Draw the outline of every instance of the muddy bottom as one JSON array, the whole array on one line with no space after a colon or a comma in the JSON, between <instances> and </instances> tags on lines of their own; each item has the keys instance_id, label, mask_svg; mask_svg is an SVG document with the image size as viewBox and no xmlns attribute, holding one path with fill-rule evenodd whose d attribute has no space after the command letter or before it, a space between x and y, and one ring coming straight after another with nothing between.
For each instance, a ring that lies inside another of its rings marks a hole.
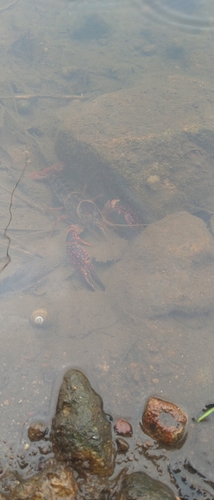
<instances>
[{"instance_id":1,"label":"muddy bottom","mask_svg":"<svg viewBox=\"0 0 214 500\"><path fill-rule=\"evenodd\" d=\"M32 281L0 295L1 338L0 417L2 470L6 467L23 472L16 458L26 444L24 423L38 416L46 418L56 402L59 373L68 367L77 368L85 373L94 388L103 398L106 412L114 418L127 418L133 427L129 453L118 458L117 471L126 466L131 470L143 470L170 485L169 465L189 463L200 473L196 481L203 483L203 477L212 482L214 424L212 415L199 425L191 419L200 415L205 404L213 403L213 211L213 159L212 72L213 50L209 32L175 33L174 26L163 26L151 22L147 15L148 7L118 5L112 13L112 7L100 5L95 14L93 5L85 5L85 12L76 2L60 1L30 3L20 0L7 5L1 1L2 31L0 95L0 110L1 276L2 280L27 267L26 277ZM114 180L98 170L106 165L123 177L134 198L136 193L150 214L138 237L128 240L108 225L105 240L86 230L83 238L93 246L87 248L98 275L107 290L103 291L95 283L95 291L88 290L75 274L67 259L65 242L68 226L66 221L59 221L54 233L50 236L55 220L64 213L47 183L34 183L29 174L62 160L62 149L80 189L97 202L100 209L107 196L120 197ZM149 443L139 424L146 401L152 394L170 400L184 409L189 418L187 437L181 448L169 452ZM95 152L96 165L84 154L76 164L58 139L65 136L65 132L74 134L78 144L85 144ZM41 308L47 310L49 320L47 328L36 328L29 322L33 311ZM31 280L42 259L48 264L38 278Z\"/></svg>"}]
</instances>

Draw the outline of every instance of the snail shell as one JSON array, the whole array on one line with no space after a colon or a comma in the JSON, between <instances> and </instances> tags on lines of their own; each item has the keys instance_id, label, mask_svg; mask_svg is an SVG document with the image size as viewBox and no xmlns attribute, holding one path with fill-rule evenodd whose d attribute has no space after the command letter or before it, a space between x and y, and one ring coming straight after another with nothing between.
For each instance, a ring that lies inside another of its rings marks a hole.
<instances>
[{"instance_id":1,"label":"snail shell","mask_svg":"<svg viewBox=\"0 0 214 500\"><path fill-rule=\"evenodd\" d=\"M43 308L33 311L30 317L30 322L32 326L39 328L47 328L50 324L50 318L49 314L47 310Z\"/></svg>"}]
</instances>

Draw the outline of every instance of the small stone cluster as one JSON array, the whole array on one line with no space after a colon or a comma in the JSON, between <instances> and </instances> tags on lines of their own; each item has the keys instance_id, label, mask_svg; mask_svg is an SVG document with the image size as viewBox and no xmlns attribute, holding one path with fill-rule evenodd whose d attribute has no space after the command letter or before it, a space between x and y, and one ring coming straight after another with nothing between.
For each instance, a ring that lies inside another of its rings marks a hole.
<instances>
[{"instance_id":1,"label":"small stone cluster","mask_svg":"<svg viewBox=\"0 0 214 500\"><path fill-rule=\"evenodd\" d=\"M35 445L37 441L39 447L51 441L54 454L48 456L47 461L43 461L41 472L24 481L15 474L13 478L10 473L6 474L0 483L1 490L0 499L17 500L43 500L57 500L65 497L71 500L79 500L84 497L90 500L107 498L109 500L113 497L117 500L133 500L143 498L150 500L176 500L176 496L170 488L141 471L128 473L127 468L123 468L116 479L111 480L110 476L115 472L115 462L117 453L124 454L129 450L129 443L125 440L133 436L133 430L131 424L122 418L117 418L113 425L110 417L104 412L102 399L92 388L86 376L78 370L71 369L65 375L60 389L55 413L50 427L44 422L33 422L28 429L28 438ZM178 407L157 398L150 398L142 418L142 426L154 439L172 445L183 436L187 418ZM159 425L162 417L162 413L172 415L174 419L174 426L162 425L161 430ZM183 426L178 433L174 431L178 422ZM114 427L115 437L111 434Z\"/></svg>"}]
</instances>

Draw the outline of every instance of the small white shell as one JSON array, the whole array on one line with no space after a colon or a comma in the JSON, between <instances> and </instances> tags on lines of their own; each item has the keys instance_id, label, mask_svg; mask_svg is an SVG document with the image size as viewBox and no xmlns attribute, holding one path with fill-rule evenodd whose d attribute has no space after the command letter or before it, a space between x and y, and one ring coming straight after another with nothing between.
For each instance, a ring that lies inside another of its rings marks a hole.
<instances>
[{"instance_id":1,"label":"small white shell","mask_svg":"<svg viewBox=\"0 0 214 500\"><path fill-rule=\"evenodd\" d=\"M30 322L32 326L39 328L47 328L50 324L50 318L49 314L47 310L42 308L34 311L32 313L30 317Z\"/></svg>"}]
</instances>

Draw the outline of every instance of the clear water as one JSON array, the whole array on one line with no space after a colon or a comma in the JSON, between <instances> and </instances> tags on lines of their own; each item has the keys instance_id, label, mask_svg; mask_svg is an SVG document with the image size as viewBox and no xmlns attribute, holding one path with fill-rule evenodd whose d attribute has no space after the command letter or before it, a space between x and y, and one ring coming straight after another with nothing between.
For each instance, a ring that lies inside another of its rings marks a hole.
<instances>
[{"instance_id":1,"label":"clear water","mask_svg":"<svg viewBox=\"0 0 214 500\"><path fill-rule=\"evenodd\" d=\"M1 328L0 426L2 441L2 461L7 464L9 446L24 446L26 441L23 425L31 419L48 415L53 385L61 370L71 366L82 369L104 401L105 409L115 417L121 416L130 420L135 430L131 452L134 457L131 468L146 468L154 476L170 483L161 450L153 452L156 459L148 460L137 452L136 442L144 438L138 424L146 399L153 394L173 401L186 410L189 417L188 437L183 447L169 457L183 462L186 457L208 478L212 480L213 452L213 418L197 428L190 419L199 413L205 404L213 402L213 314L178 318L170 316L155 319L126 317L113 303L120 301L120 288L114 289L114 266L97 270L106 287L105 294L98 289L92 293L79 284L75 278L67 279L72 272L66 261L66 222L60 222L53 236L49 234L59 212L47 210L57 204L47 184L33 182L29 174L56 162L55 137L69 120L79 139L106 149L113 162L117 144L139 143L144 138L172 137L184 131L195 133L202 129L213 130L213 35L214 7L211 1L160 0L115 2L50 0L19 0L15 2L0 1L1 27L0 118L1 122L0 153L1 228L1 259L4 267L8 240L3 237L5 230L11 240L9 252L12 261L1 272L2 279L43 256L53 260L53 269L43 282L27 290L5 296L0 302ZM88 235L97 259L104 261L121 257L132 244L109 230L106 243ZM29 321L32 311L40 307L48 309L52 325L45 330L34 329ZM204 175L204 190L210 194L199 200L198 209L214 211L210 181ZM149 167L143 159L139 168L146 169L147 177L155 172L155 158ZM162 217L174 212L169 203L164 207ZM128 149L131 166L136 164L135 152ZM159 198L153 198L154 207L164 206ZM145 196L151 204L151 193L147 190ZM136 102L139 98L139 113Z\"/></svg>"}]
</instances>

